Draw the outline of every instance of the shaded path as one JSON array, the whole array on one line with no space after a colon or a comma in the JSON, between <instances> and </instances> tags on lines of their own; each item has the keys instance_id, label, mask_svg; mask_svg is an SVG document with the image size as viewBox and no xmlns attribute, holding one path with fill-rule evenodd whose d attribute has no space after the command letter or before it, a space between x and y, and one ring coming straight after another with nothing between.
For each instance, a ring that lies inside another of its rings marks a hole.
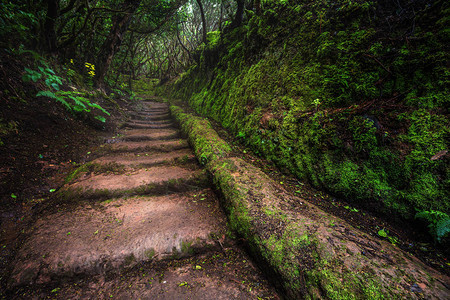
<instances>
[{"instance_id":1,"label":"shaded path","mask_svg":"<svg viewBox=\"0 0 450 300\"><path fill-rule=\"evenodd\" d=\"M131 120L124 125L119 135L103 146L97 153L97 158L75 171L70 182L59 191L59 195L67 205L56 210L36 222L28 239L18 253L8 285L12 297L23 298L53 296L59 298L99 298L206 299L246 299L260 297L277 298L275 292L248 258L229 236L225 217L213 192L206 172L198 166L186 140L182 139L178 130L171 121L167 104L147 101L143 110L131 114Z\"/></svg>"}]
</instances>

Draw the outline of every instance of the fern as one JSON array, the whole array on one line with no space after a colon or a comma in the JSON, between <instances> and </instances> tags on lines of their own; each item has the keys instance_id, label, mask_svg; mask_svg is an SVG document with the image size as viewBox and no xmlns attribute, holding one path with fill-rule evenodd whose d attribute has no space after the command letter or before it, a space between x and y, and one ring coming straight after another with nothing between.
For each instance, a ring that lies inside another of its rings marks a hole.
<instances>
[{"instance_id":1,"label":"fern","mask_svg":"<svg viewBox=\"0 0 450 300\"><path fill-rule=\"evenodd\" d=\"M50 91L44 90L45 91L41 91L36 94L37 98L39 96L43 96L55 99L56 101L61 103L65 106L67 110L72 111L72 105L71 105L66 101L64 97L56 94Z\"/></svg>"},{"instance_id":2,"label":"fern","mask_svg":"<svg viewBox=\"0 0 450 300\"><path fill-rule=\"evenodd\" d=\"M104 113L108 115L109 117L110 113L106 111L106 110L96 103L93 103L89 102L88 105L92 107L96 108L100 110Z\"/></svg>"},{"instance_id":3,"label":"fern","mask_svg":"<svg viewBox=\"0 0 450 300\"><path fill-rule=\"evenodd\" d=\"M429 211L423 211L416 214L414 218L424 219L429 223L428 226L431 235L440 243L449 235L450 231L450 216L443 212L431 210Z\"/></svg>"},{"instance_id":4,"label":"fern","mask_svg":"<svg viewBox=\"0 0 450 300\"><path fill-rule=\"evenodd\" d=\"M36 95L36 97L42 96L51 98L56 99L57 97L54 92L49 91L45 90L43 91L39 91Z\"/></svg>"},{"instance_id":5,"label":"fern","mask_svg":"<svg viewBox=\"0 0 450 300\"><path fill-rule=\"evenodd\" d=\"M436 231L437 239L440 243L441 241L441 239L448 235L450 232L450 219L447 215L447 218L439 220L436 225Z\"/></svg>"},{"instance_id":6,"label":"fern","mask_svg":"<svg viewBox=\"0 0 450 300\"><path fill-rule=\"evenodd\" d=\"M94 118L104 123L106 120L106 118L102 116L95 116Z\"/></svg>"},{"instance_id":7,"label":"fern","mask_svg":"<svg viewBox=\"0 0 450 300\"><path fill-rule=\"evenodd\" d=\"M60 91L60 85L62 85L62 78L56 75L54 71L50 68L46 62L42 60L40 63L45 67L39 66L37 71L31 69L25 68L25 73L22 77L24 81L31 81L36 82L41 79L43 79L48 88L53 89L40 91L35 95L38 97L46 97L54 99L64 105L66 109L72 113L79 113L83 112L90 113L92 108L96 108L108 116L111 114L98 104L96 103L92 103L88 98L82 97L83 93L75 91ZM95 116L96 119L102 122L106 122L106 118L102 116Z\"/></svg>"}]
</instances>

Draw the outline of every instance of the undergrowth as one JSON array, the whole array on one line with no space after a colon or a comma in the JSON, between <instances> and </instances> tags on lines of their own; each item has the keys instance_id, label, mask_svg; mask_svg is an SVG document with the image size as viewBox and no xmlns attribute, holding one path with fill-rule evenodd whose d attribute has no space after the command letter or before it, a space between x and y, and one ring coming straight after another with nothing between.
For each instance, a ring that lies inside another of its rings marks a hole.
<instances>
[{"instance_id":1,"label":"undergrowth","mask_svg":"<svg viewBox=\"0 0 450 300\"><path fill-rule=\"evenodd\" d=\"M64 79L56 74L44 58L35 52L30 50L24 50L19 48L18 53L19 55L24 53L31 54L38 69L36 70L25 67L25 73L22 78L24 82L32 81L35 83L41 81L45 84L45 88L36 93L36 97L47 97L53 99L57 102L63 104L66 109L73 114L88 113L95 109L105 115L110 115L110 113L97 103L92 102L89 98L89 93L85 92L81 92L74 90L61 91ZM96 113L94 118L104 123L107 119L105 117ZM95 75L92 70L93 66L94 65L88 64L89 70L88 77L91 77ZM75 70L68 69L69 81L75 74Z\"/></svg>"}]
</instances>

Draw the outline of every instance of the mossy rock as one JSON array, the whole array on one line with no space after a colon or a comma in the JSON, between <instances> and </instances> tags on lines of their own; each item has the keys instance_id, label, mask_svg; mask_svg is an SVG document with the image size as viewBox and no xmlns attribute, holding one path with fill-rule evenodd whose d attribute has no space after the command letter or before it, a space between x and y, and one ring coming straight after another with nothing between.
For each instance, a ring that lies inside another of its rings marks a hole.
<instances>
[{"instance_id":1,"label":"mossy rock","mask_svg":"<svg viewBox=\"0 0 450 300\"><path fill-rule=\"evenodd\" d=\"M209 162L216 159L226 157L231 153L231 147L222 139L218 135L211 125L209 121L195 116L191 114L184 113L183 109L177 106L171 106L170 109L172 115L181 126L183 133L188 136L190 142L199 161L202 165L206 165Z\"/></svg>"}]
</instances>

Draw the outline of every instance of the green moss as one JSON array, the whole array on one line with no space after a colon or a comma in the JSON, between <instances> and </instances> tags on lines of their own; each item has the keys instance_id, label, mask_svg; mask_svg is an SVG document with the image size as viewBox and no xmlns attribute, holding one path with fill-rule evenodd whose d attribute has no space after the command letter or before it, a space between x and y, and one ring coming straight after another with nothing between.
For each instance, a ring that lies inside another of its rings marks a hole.
<instances>
[{"instance_id":1,"label":"green moss","mask_svg":"<svg viewBox=\"0 0 450 300\"><path fill-rule=\"evenodd\" d=\"M188 242L182 241L181 246L181 253L185 255L193 255L194 253L194 248L192 246L193 242L191 241L186 241Z\"/></svg>"},{"instance_id":2,"label":"green moss","mask_svg":"<svg viewBox=\"0 0 450 300\"><path fill-rule=\"evenodd\" d=\"M88 172L89 168L89 164L85 164L77 168L71 173L66 177L65 182L66 184L71 182L80 177L82 173L84 173Z\"/></svg>"},{"instance_id":3,"label":"green moss","mask_svg":"<svg viewBox=\"0 0 450 300\"><path fill-rule=\"evenodd\" d=\"M154 249L152 248L148 249L144 251L144 256L149 259L153 259L156 253Z\"/></svg>"},{"instance_id":4,"label":"green moss","mask_svg":"<svg viewBox=\"0 0 450 300\"><path fill-rule=\"evenodd\" d=\"M124 260L124 266L126 267L130 266L136 262L136 259L133 253L132 253L128 255L127 255Z\"/></svg>"},{"instance_id":5,"label":"green moss","mask_svg":"<svg viewBox=\"0 0 450 300\"><path fill-rule=\"evenodd\" d=\"M102 173L108 173L121 174L125 172L125 166L115 163L111 162L111 163L104 164L94 163L90 162L82 165L73 171L66 177L65 182L66 184L72 182L78 178L84 174L82 173L93 173L97 174Z\"/></svg>"},{"instance_id":6,"label":"green moss","mask_svg":"<svg viewBox=\"0 0 450 300\"><path fill-rule=\"evenodd\" d=\"M211 124L207 121L189 114L184 113L180 107L174 106L170 106L171 113L181 125L183 132L189 136L189 141L192 146L197 157L202 165L206 165L209 161L227 156L231 151L231 147L226 142L222 140L212 128Z\"/></svg>"},{"instance_id":7,"label":"green moss","mask_svg":"<svg viewBox=\"0 0 450 300\"><path fill-rule=\"evenodd\" d=\"M401 297L385 290L376 279L373 275L367 274L356 274L346 273L337 275L333 269L336 267L326 261L322 263L320 268L307 272L307 285L310 291L310 294L314 294L313 289L319 285L322 289L322 293L324 293L326 298L331 299L401 299Z\"/></svg>"}]
</instances>

